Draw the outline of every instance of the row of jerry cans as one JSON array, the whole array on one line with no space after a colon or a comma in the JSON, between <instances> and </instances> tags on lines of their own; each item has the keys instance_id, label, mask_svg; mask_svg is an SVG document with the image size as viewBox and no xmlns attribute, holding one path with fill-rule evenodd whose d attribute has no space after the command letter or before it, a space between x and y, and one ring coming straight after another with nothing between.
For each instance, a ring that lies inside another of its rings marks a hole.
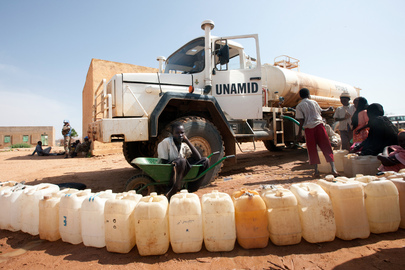
<instances>
[{"instance_id":1,"label":"row of jerry cans","mask_svg":"<svg viewBox=\"0 0 405 270\"><path fill-rule=\"evenodd\" d=\"M14 182L5 182L7 183L2 183L0 191L0 228L12 231L22 231L34 235L39 235L39 221L40 217L39 210L39 201L45 196L59 191L59 186L51 184L40 184L32 186L21 184Z\"/></svg>"},{"instance_id":2,"label":"row of jerry cans","mask_svg":"<svg viewBox=\"0 0 405 270\"><path fill-rule=\"evenodd\" d=\"M286 222L280 225L276 223L286 220L300 219L303 239L311 243L331 241L336 237L345 240L369 237L370 232L375 234L397 231L398 227L405 228L405 183L404 178L388 179L379 179L375 177L359 175L356 179L351 179L340 177L331 181L321 179L316 183L291 184L290 190L285 190L280 187L273 187L271 192L272 196L286 197L278 202L283 206L276 205L277 200L272 202L268 200L269 191L264 190L261 194L267 205L270 238L274 244L280 245L294 243L298 243L299 239L298 228L293 228L293 222ZM276 209L284 214L288 213L288 218L279 213L271 215ZM298 215L293 212L295 203L297 207ZM281 233L282 237L278 240L275 236ZM272 233L272 228L276 228L276 233ZM286 235L291 236L289 243ZM296 196L291 196L290 192Z\"/></svg>"},{"instance_id":3,"label":"row of jerry cans","mask_svg":"<svg viewBox=\"0 0 405 270\"><path fill-rule=\"evenodd\" d=\"M359 184L363 187L367 211L370 222L371 232L375 233L396 231L398 218L400 220L399 225L400 228L405 228L405 170L401 170L400 172L385 172L379 176L375 176L358 174L354 177L350 178L344 177L337 177L334 182L350 184L351 183L355 183Z\"/></svg>"},{"instance_id":4,"label":"row of jerry cans","mask_svg":"<svg viewBox=\"0 0 405 270\"><path fill-rule=\"evenodd\" d=\"M369 175L374 175L378 172L378 168L380 167L381 163L376 156L359 156L356 154L351 154L346 150L333 150L334 159L336 170L347 177L353 177L358 174ZM320 159L320 164L318 165L318 169L320 173L330 173L331 169L330 165L326 160L322 152L318 150L318 154Z\"/></svg>"},{"instance_id":5,"label":"row of jerry cans","mask_svg":"<svg viewBox=\"0 0 405 270\"><path fill-rule=\"evenodd\" d=\"M171 245L175 253L198 252L204 243L208 251L231 251L236 240L244 249L267 247L269 237L275 245L287 245L298 244L302 238L311 243L330 241L336 236L345 240L368 237L370 232L379 233L397 230L400 220L397 188L388 180L370 181L359 176L356 180L345 178L327 179L332 181L319 180L317 184L311 183L293 184L289 190L278 186L263 189L260 195L257 191L245 190L237 191L231 196L215 191L202 196L201 202L196 194L189 193L185 190L173 196L169 204L166 197L153 193L149 196L143 197L132 192L115 194L110 190L94 194L90 190L78 191L73 189L58 191L50 196L53 186L49 184L42 185L43 198L38 202L39 214L38 230L41 238L53 241L61 237L63 241L75 244L83 242L86 246L101 247L106 246L108 251L124 253L129 252L136 244L140 255L163 255ZM0 200L4 192L0 191ZM2 222L5 215L0 215Z\"/></svg>"}]
</instances>

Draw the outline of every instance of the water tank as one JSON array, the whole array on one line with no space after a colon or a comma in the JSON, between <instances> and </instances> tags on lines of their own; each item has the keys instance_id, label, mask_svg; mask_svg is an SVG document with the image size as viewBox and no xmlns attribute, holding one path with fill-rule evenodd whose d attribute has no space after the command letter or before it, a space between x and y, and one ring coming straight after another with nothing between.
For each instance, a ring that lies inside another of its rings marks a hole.
<instances>
[{"instance_id":1,"label":"water tank","mask_svg":"<svg viewBox=\"0 0 405 270\"><path fill-rule=\"evenodd\" d=\"M354 87L344 83L326 79L296 71L278 67L268 64L264 64L262 67L262 83L264 88L268 89L268 100L270 99L275 100L276 95L284 97L284 101L283 106L288 107L295 107L299 102L301 100L299 96L299 90L304 87L309 89L312 99L317 101L320 106L324 108L331 106L337 107L341 106L340 99L341 92L348 92L350 95L352 100L359 95L357 91Z\"/></svg>"}]
</instances>

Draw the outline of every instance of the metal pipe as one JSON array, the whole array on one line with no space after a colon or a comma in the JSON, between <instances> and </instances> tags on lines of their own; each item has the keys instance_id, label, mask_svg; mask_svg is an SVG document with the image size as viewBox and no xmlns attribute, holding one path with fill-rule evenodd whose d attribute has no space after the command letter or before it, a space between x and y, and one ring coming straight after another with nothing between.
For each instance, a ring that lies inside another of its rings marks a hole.
<instances>
[{"instance_id":1,"label":"metal pipe","mask_svg":"<svg viewBox=\"0 0 405 270\"><path fill-rule=\"evenodd\" d=\"M212 86L212 76L211 72L212 68L211 57L212 52L211 45L211 31L214 27L214 22L211 20L206 20L202 22L201 27L205 32L205 77L204 79L205 83L205 87L210 86Z\"/></svg>"}]
</instances>

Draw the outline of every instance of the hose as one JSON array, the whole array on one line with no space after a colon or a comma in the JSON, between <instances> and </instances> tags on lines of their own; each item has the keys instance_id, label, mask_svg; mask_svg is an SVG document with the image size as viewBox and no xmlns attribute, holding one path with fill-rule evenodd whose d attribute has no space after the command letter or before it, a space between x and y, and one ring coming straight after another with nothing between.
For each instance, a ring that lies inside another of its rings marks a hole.
<instances>
[{"instance_id":1,"label":"hose","mask_svg":"<svg viewBox=\"0 0 405 270\"><path fill-rule=\"evenodd\" d=\"M294 118L293 118L289 116L282 115L283 118L289 120L293 122L297 125L299 126L300 123Z\"/></svg>"}]
</instances>

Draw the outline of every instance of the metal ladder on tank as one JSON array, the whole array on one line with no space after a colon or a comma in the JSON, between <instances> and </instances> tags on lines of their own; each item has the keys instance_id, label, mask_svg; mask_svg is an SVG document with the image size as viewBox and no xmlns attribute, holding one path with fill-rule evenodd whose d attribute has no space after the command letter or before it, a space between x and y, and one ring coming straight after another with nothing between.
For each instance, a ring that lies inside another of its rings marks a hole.
<instances>
[{"instance_id":1,"label":"metal ladder on tank","mask_svg":"<svg viewBox=\"0 0 405 270\"><path fill-rule=\"evenodd\" d=\"M282 112L280 113L275 112L277 111L273 111L273 131L274 143L275 147L280 147L285 146L284 135L284 125L283 121Z\"/></svg>"}]
</instances>

